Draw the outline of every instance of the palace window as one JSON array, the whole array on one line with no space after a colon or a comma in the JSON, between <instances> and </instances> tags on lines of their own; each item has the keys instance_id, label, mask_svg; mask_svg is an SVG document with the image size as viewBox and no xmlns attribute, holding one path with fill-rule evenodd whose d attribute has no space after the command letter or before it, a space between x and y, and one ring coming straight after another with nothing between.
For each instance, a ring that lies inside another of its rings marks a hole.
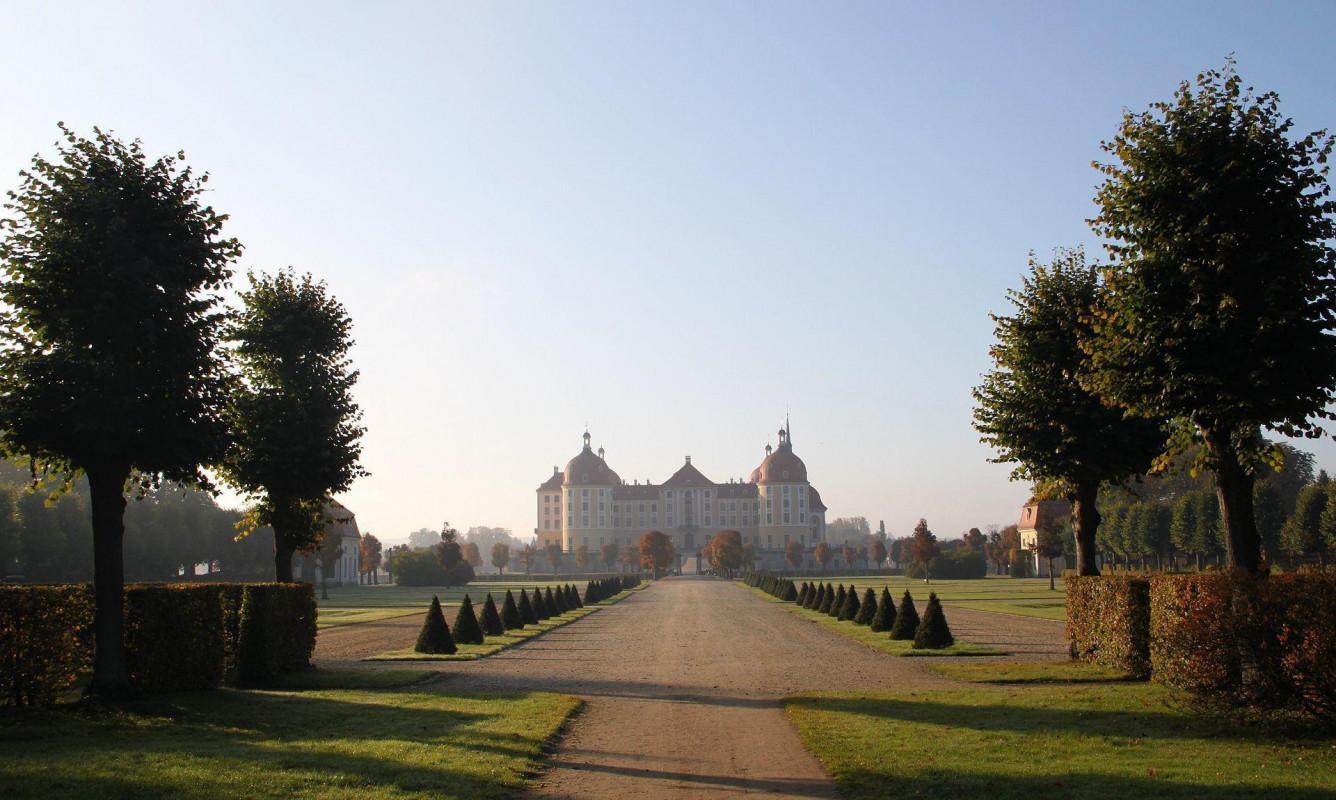
<instances>
[{"instance_id":1,"label":"palace window","mask_svg":"<svg viewBox=\"0 0 1336 800\"><path fill-rule=\"evenodd\" d=\"M783 524L790 524L790 515L788 511L783 512Z\"/></svg>"}]
</instances>

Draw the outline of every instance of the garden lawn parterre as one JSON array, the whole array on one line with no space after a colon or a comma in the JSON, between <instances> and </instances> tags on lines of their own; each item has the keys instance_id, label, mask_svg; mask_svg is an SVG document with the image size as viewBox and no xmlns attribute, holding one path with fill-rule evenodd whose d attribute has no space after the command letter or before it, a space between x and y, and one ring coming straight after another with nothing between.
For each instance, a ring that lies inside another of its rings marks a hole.
<instances>
[{"instance_id":1,"label":"garden lawn parterre","mask_svg":"<svg viewBox=\"0 0 1336 800\"><path fill-rule=\"evenodd\" d=\"M936 593L949 612L951 606L976 610L1021 615L1061 621L1065 620L1065 589L1062 579L1056 579L1056 590L1050 591L1048 578L1013 578L998 576L966 580L933 580L929 583L901 576L852 576L833 574L806 574L790 578L798 586L804 581L847 585L855 584L860 592L871 586L879 597L883 587L887 587L897 601L907 588L918 602L920 610L930 591Z\"/></svg>"},{"instance_id":2,"label":"garden lawn parterre","mask_svg":"<svg viewBox=\"0 0 1336 800\"><path fill-rule=\"evenodd\" d=\"M395 617L425 613L434 595L439 597L448 621L453 620L455 609L467 593L475 606L480 607L486 595L491 592L498 603L508 588L517 595L521 589L556 587L571 584L582 592L587 578L571 577L558 580L508 581L476 580L465 586L402 586L397 585L329 587L329 600L317 600L318 608L317 625L320 629L380 620ZM319 599L320 591L318 586L316 593Z\"/></svg>"},{"instance_id":3,"label":"garden lawn parterre","mask_svg":"<svg viewBox=\"0 0 1336 800\"><path fill-rule=\"evenodd\" d=\"M1195 714L1172 701L1168 689L1151 683L1105 680L1109 672L1079 664L1046 663L1002 664L980 663L934 665L935 669L962 678L989 680L999 672L1011 686L965 686L960 689L893 693L839 693L798 695L784 702L807 747L821 760L847 800L886 798L889 786L914 797L968 800L1053 800L1077 797L1087 800L1109 800L1138 797L1226 800L1257 797L1272 800L1331 800L1336 797L1336 741L1318 738L1286 738L1271 729Z\"/></svg>"},{"instance_id":4,"label":"garden lawn parterre","mask_svg":"<svg viewBox=\"0 0 1336 800\"><path fill-rule=\"evenodd\" d=\"M857 641L867 646L890 655L909 657L937 657L992 656L1005 655L1006 651L957 640L952 646L938 649L913 649L913 640L892 640L888 632L874 632L869 627L849 621L840 621L836 617L817 611L803 608L792 602L779 599L756 587L747 587L739 582L739 585L764 601L780 604L789 612L798 615L811 622L825 627L835 633ZM927 603L927 593L921 598L915 597L916 607L921 615ZM864 587L858 586L860 594ZM946 616L949 625L949 610Z\"/></svg>"},{"instance_id":5,"label":"garden lawn parterre","mask_svg":"<svg viewBox=\"0 0 1336 800\"><path fill-rule=\"evenodd\" d=\"M397 677L360 678L364 673L315 673L319 690L230 690L162 695L112 709L73 707L0 718L0 785L7 800L56 797L197 800L220 797L274 798L315 797L331 800L425 798L489 799L514 797L537 767L564 724L581 704L576 697L545 693L490 695L446 694L395 687L422 679L419 673L397 671Z\"/></svg>"}]
</instances>

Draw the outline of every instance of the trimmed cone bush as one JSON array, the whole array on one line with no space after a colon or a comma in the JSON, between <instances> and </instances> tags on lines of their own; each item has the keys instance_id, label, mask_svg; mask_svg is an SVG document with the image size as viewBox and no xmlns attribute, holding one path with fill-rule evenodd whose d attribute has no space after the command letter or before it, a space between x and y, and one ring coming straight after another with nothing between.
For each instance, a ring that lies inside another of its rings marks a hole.
<instances>
[{"instance_id":1,"label":"trimmed cone bush","mask_svg":"<svg viewBox=\"0 0 1336 800\"><path fill-rule=\"evenodd\" d=\"M877 611L876 596L875 592L872 588L868 588L865 593L858 611L853 620L856 624L863 625L870 625Z\"/></svg>"},{"instance_id":2,"label":"trimmed cone bush","mask_svg":"<svg viewBox=\"0 0 1336 800\"><path fill-rule=\"evenodd\" d=\"M525 624L523 617L514 598L512 591L508 589L506 595L501 612L501 618L506 630L514 630L524 628Z\"/></svg>"},{"instance_id":3,"label":"trimmed cone bush","mask_svg":"<svg viewBox=\"0 0 1336 800\"><path fill-rule=\"evenodd\" d=\"M592 581L587 583L582 599L582 606L596 603L600 598L594 582Z\"/></svg>"},{"instance_id":4,"label":"trimmed cone bush","mask_svg":"<svg viewBox=\"0 0 1336 800\"><path fill-rule=\"evenodd\" d=\"M568 599L568 605L572 608L583 608L583 603L576 588L573 584L567 584L565 589Z\"/></svg>"},{"instance_id":5,"label":"trimmed cone bush","mask_svg":"<svg viewBox=\"0 0 1336 800\"><path fill-rule=\"evenodd\" d=\"M787 602L792 602L797 600L798 594L794 584L791 580L786 580L782 590L781 599Z\"/></svg>"},{"instance_id":6,"label":"trimmed cone bush","mask_svg":"<svg viewBox=\"0 0 1336 800\"><path fill-rule=\"evenodd\" d=\"M538 623L538 619L535 613L531 602L527 594L526 590L522 589L517 606L521 617L526 625Z\"/></svg>"},{"instance_id":7,"label":"trimmed cone bush","mask_svg":"<svg viewBox=\"0 0 1336 800\"><path fill-rule=\"evenodd\" d=\"M548 607L542 589L536 587L532 594L531 605L534 611L536 618L541 621L551 618L556 613Z\"/></svg>"},{"instance_id":8,"label":"trimmed cone bush","mask_svg":"<svg viewBox=\"0 0 1336 800\"><path fill-rule=\"evenodd\" d=\"M824 586L825 591L820 603L814 610L823 613L829 613L830 606L833 603L835 594L833 586L828 583Z\"/></svg>"},{"instance_id":9,"label":"trimmed cone bush","mask_svg":"<svg viewBox=\"0 0 1336 800\"><path fill-rule=\"evenodd\" d=\"M492 596L488 592L480 618L480 623L485 636L498 636L504 634L505 628Z\"/></svg>"},{"instance_id":10,"label":"trimmed cone bush","mask_svg":"<svg viewBox=\"0 0 1336 800\"><path fill-rule=\"evenodd\" d=\"M452 636L457 644L482 644L484 640L484 632L480 625L468 595L466 594L457 612L456 618L452 627Z\"/></svg>"},{"instance_id":11,"label":"trimmed cone bush","mask_svg":"<svg viewBox=\"0 0 1336 800\"><path fill-rule=\"evenodd\" d=\"M800 607L804 606L809 590L809 586L807 582L803 582L799 588L798 595L795 601Z\"/></svg>"},{"instance_id":12,"label":"trimmed cone bush","mask_svg":"<svg viewBox=\"0 0 1336 800\"><path fill-rule=\"evenodd\" d=\"M851 584L838 614L838 619L842 621L851 621L856 617L860 609L860 604L857 591L855 587Z\"/></svg>"},{"instance_id":13,"label":"trimmed cone bush","mask_svg":"<svg viewBox=\"0 0 1336 800\"><path fill-rule=\"evenodd\" d=\"M888 589L884 587L871 624L871 630L875 632L888 632L893 628L896 618L896 608Z\"/></svg>"},{"instance_id":14,"label":"trimmed cone bush","mask_svg":"<svg viewBox=\"0 0 1336 800\"><path fill-rule=\"evenodd\" d=\"M818 584L817 588L810 598L806 607L809 609L819 609L824 603L826 593L825 584Z\"/></svg>"},{"instance_id":15,"label":"trimmed cone bush","mask_svg":"<svg viewBox=\"0 0 1336 800\"><path fill-rule=\"evenodd\" d=\"M550 587L546 587L544 594L544 604L548 611L550 616L558 616L564 613L566 610L556 594L555 595Z\"/></svg>"},{"instance_id":16,"label":"trimmed cone bush","mask_svg":"<svg viewBox=\"0 0 1336 800\"><path fill-rule=\"evenodd\" d=\"M896 619L890 633L890 638L894 640L903 640L907 641L915 639L920 620L910 592L906 589L896 615Z\"/></svg>"},{"instance_id":17,"label":"trimmed cone bush","mask_svg":"<svg viewBox=\"0 0 1336 800\"><path fill-rule=\"evenodd\" d=\"M846 599L846 592L845 588L841 583L836 590L833 598L826 610L828 615L838 618L839 614L843 607Z\"/></svg>"},{"instance_id":18,"label":"trimmed cone bush","mask_svg":"<svg viewBox=\"0 0 1336 800\"><path fill-rule=\"evenodd\" d=\"M433 600L414 648L416 652L428 654L452 654L458 651L456 645L444 618L443 613L438 597L433 595Z\"/></svg>"},{"instance_id":19,"label":"trimmed cone bush","mask_svg":"<svg viewBox=\"0 0 1336 800\"><path fill-rule=\"evenodd\" d=\"M935 592L931 592L921 620L917 628L912 647L916 649L941 649L949 647L955 643L944 615L943 609Z\"/></svg>"}]
</instances>

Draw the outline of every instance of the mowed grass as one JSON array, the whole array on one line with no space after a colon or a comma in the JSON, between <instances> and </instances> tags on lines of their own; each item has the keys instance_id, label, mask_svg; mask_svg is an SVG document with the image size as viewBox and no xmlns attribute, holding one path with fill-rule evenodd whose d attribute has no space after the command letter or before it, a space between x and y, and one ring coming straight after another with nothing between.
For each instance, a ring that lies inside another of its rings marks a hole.
<instances>
[{"instance_id":1,"label":"mowed grass","mask_svg":"<svg viewBox=\"0 0 1336 800\"><path fill-rule=\"evenodd\" d=\"M757 588L743 586L764 601L780 604L787 610L813 623L827 628L837 634L854 640L871 648L894 656L915 657L1005 656L1006 651L965 642L958 639L952 647L940 649L914 649L911 641L890 639L888 632L873 632L870 627L856 624L850 621L841 621L827 614L803 608L792 602L782 601ZM916 603L921 615L926 599Z\"/></svg>"},{"instance_id":2,"label":"mowed grass","mask_svg":"<svg viewBox=\"0 0 1336 800\"><path fill-rule=\"evenodd\" d=\"M374 621L417 613L425 613L434 595L438 597L444 607L457 606L467 593L476 606L480 606L489 591L499 605L508 588L518 597L521 588L531 593L534 587L545 589L573 584L582 595L587 579L572 578L564 580L536 580L528 582L477 580L465 586L410 587L393 585L329 587L329 600L317 600L318 608L317 627L321 629ZM447 619L453 620L453 610L446 609ZM321 593L317 586L317 599Z\"/></svg>"},{"instance_id":3,"label":"mowed grass","mask_svg":"<svg viewBox=\"0 0 1336 800\"><path fill-rule=\"evenodd\" d=\"M993 577L970 580L932 580L927 585L920 579L911 579L900 576L861 576L831 575L827 576L804 576L793 579L799 586L803 581L828 582L834 585L854 583L861 592L871 586L879 597L883 587L889 588L897 603L905 590L909 590L917 601L926 602L928 593L935 592L945 605L978 610L1065 621L1065 586L1060 578L1055 581L1056 589L1050 591L1048 579Z\"/></svg>"},{"instance_id":4,"label":"mowed grass","mask_svg":"<svg viewBox=\"0 0 1336 800\"><path fill-rule=\"evenodd\" d=\"M786 699L786 708L808 748L820 759L847 800L905 796L967 800L1055 800L1076 797L1091 800L1136 798L1322 800L1336 799L1336 739L1287 739L1264 728L1191 714L1164 688L1152 683L1120 681L1118 675L1076 663L934 664L934 669L968 680L1021 684L911 693L851 693L803 695Z\"/></svg>"},{"instance_id":5,"label":"mowed grass","mask_svg":"<svg viewBox=\"0 0 1336 800\"><path fill-rule=\"evenodd\" d=\"M0 719L0 793L6 798L76 797L97 800L116 798L323 798L334 800L397 798L510 798L519 793L580 701L570 696L541 693L502 695L450 695L400 689L328 689L307 691L220 691L160 696L112 711L77 707ZM316 680L323 685L391 686L421 677L399 670L393 679L367 673L323 674Z\"/></svg>"}]
</instances>

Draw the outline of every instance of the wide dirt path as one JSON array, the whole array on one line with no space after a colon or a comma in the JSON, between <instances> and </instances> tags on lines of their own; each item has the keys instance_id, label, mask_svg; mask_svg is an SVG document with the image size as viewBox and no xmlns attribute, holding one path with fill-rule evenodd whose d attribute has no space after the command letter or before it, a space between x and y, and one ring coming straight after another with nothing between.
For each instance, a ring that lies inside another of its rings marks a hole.
<instances>
[{"instance_id":1,"label":"wide dirt path","mask_svg":"<svg viewBox=\"0 0 1336 800\"><path fill-rule=\"evenodd\" d=\"M540 778L530 793L537 798L724 798L752 794L781 798L833 798L838 796L818 762L806 751L782 709L780 698L801 691L853 689L915 690L953 685L913 659L889 657L833 634L727 581L674 577L517 648L479 662L442 665L448 676L440 687L451 690L547 690L579 695L588 703L559 747L553 767Z\"/></svg>"}]
</instances>

